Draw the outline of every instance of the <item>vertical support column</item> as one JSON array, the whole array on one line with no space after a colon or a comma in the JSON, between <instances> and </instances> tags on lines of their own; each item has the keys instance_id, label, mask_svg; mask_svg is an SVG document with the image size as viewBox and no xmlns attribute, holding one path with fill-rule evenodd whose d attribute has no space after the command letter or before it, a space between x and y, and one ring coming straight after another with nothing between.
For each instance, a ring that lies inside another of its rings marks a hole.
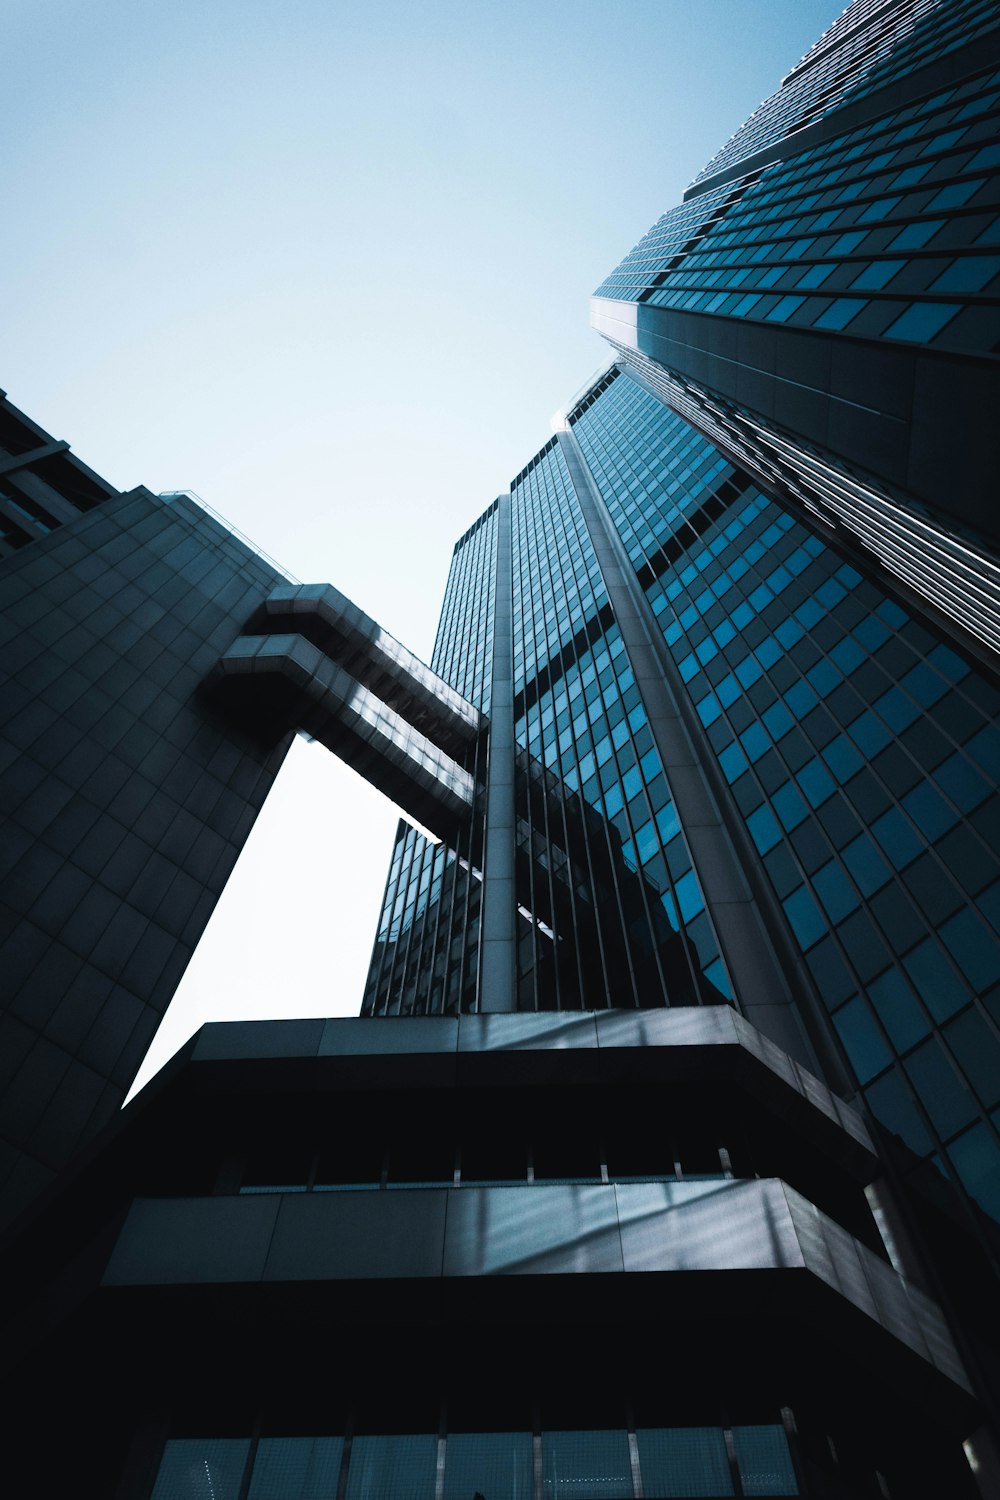
<instances>
[{"instance_id":1,"label":"vertical support column","mask_svg":"<svg viewBox=\"0 0 1000 1500\"><path fill-rule=\"evenodd\" d=\"M799 961L787 942L776 951L775 932L765 926L763 915L769 908L768 898L751 884L754 861L737 853L739 829L729 829L722 811L725 801L712 781L713 757L698 758L696 733L684 716L685 695L648 602L571 429L560 431L559 440L642 700L711 920L743 1014L761 1031L812 1071L820 1070L801 1018L800 1001L811 1001L811 989L799 996Z\"/></svg>"},{"instance_id":2,"label":"vertical support column","mask_svg":"<svg viewBox=\"0 0 1000 1500\"><path fill-rule=\"evenodd\" d=\"M497 536L488 760L482 920L480 948L479 1008L481 1012L510 1012L516 1010L516 959L515 828L513 690L511 507L509 494L498 498Z\"/></svg>"}]
</instances>

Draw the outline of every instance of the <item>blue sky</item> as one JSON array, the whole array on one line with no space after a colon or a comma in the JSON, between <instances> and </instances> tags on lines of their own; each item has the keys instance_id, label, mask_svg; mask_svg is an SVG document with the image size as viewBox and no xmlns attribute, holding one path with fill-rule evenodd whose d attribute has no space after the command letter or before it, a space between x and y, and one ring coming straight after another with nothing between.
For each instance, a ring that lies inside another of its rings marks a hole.
<instances>
[{"instance_id":1,"label":"blue sky","mask_svg":"<svg viewBox=\"0 0 1000 1500\"><path fill-rule=\"evenodd\" d=\"M429 654L452 543L549 436L548 420L609 356L587 322L588 294L843 8L817 0L526 0L407 3L343 0L6 0L4 234L0 264L6 306L3 384L12 400L116 485L192 489L304 581L332 581L419 654ZM379 796L317 747L297 744L183 983L158 1056L203 1017L273 1014L354 1014L358 1009L395 816Z\"/></svg>"}]
</instances>

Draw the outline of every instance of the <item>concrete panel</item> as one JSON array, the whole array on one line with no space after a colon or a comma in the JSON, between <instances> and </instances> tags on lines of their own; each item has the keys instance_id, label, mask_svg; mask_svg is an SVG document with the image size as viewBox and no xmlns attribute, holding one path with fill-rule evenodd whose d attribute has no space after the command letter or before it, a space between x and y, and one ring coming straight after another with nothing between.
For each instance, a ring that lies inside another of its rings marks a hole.
<instances>
[{"instance_id":1,"label":"concrete panel","mask_svg":"<svg viewBox=\"0 0 1000 1500\"><path fill-rule=\"evenodd\" d=\"M522 1013L507 1015L478 1015L460 1017L458 1045L460 1053L578 1048L597 1048L597 1035L594 1015L564 1012L560 1013Z\"/></svg>"},{"instance_id":2,"label":"concrete panel","mask_svg":"<svg viewBox=\"0 0 1000 1500\"><path fill-rule=\"evenodd\" d=\"M391 1191L343 1192L283 1196L263 1279L278 1281L441 1276L442 1268L447 1190L399 1190Z\"/></svg>"},{"instance_id":3,"label":"concrete panel","mask_svg":"<svg viewBox=\"0 0 1000 1500\"><path fill-rule=\"evenodd\" d=\"M251 1282L261 1279L280 1203L279 1195L135 1201L106 1268L102 1285L110 1286Z\"/></svg>"},{"instance_id":4,"label":"concrete panel","mask_svg":"<svg viewBox=\"0 0 1000 1500\"><path fill-rule=\"evenodd\" d=\"M445 1251L445 1275L452 1276L539 1273L576 1273L621 1271L623 1267L614 1188L610 1186L534 1186L515 1188L469 1189L452 1193L449 1203Z\"/></svg>"},{"instance_id":5,"label":"concrete panel","mask_svg":"<svg viewBox=\"0 0 1000 1500\"><path fill-rule=\"evenodd\" d=\"M780 1182L723 1181L616 1185L625 1271L713 1271L803 1267L804 1261Z\"/></svg>"}]
</instances>

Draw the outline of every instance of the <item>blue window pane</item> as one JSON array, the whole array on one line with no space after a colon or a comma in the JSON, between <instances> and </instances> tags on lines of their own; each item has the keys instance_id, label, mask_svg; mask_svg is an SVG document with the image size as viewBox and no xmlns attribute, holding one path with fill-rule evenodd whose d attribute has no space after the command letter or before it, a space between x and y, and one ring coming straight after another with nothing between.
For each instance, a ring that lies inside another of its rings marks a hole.
<instances>
[{"instance_id":1,"label":"blue window pane","mask_svg":"<svg viewBox=\"0 0 1000 1500\"><path fill-rule=\"evenodd\" d=\"M873 262L861 271L851 284L852 288L860 290L878 290L883 288L908 262L901 259L888 259Z\"/></svg>"},{"instance_id":2,"label":"blue window pane","mask_svg":"<svg viewBox=\"0 0 1000 1500\"><path fill-rule=\"evenodd\" d=\"M822 936L826 929L826 922L811 895L804 886L784 900L782 904L797 938L803 947L808 947Z\"/></svg>"},{"instance_id":3,"label":"blue window pane","mask_svg":"<svg viewBox=\"0 0 1000 1500\"><path fill-rule=\"evenodd\" d=\"M799 288L812 289L821 285L837 267L836 264L826 264L818 263L807 268L797 282Z\"/></svg>"},{"instance_id":4,"label":"blue window pane","mask_svg":"<svg viewBox=\"0 0 1000 1500\"><path fill-rule=\"evenodd\" d=\"M762 725L754 723L739 737L750 761L754 762L762 756L771 746L770 738L762 726Z\"/></svg>"},{"instance_id":5,"label":"blue window pane","mask_svg":"<svg viewBox=\"0 0 1000 1500\"><path fill-rule=\"evenodd\" d=\"M825 253L833 255L851 255L866 237L865 231L851 231L840 236L828 247Z\"/></svg>"},{"instance_id":6,"label":"blue window pane","mask_svg":"<svg viewBox=\"0 0 1000 1500\"><path fill-rule=\"evenodd\" d=\"M728 781L734 781L747 769L749 762L741 749L737 744L732 744L720 753L719 760L722 770Z\"/></svg>"},{"instance_id":7,"label":"blue window pane","mask_svg":"<svg viewBox=\"0 0 1000 1500\"><path fill-rule=\"evenodd\" d=\"M869 709L850 725L849 734L862 751L870 758L890 742L891 736L885 726Z\"/></svg>"},{"instance_id":8,"label":"blue window pane","mask_svg":"<svg viewBox=\"0 0 1000 1500\"><path fill-rule=\"evenodd\" d=\"M968 754L990 775L996 780L1000 780L1000 733L995 726L989 725L974 736L965 747Z\"/></svg>"},{"instance_id":9,"label":"blue window pane","mask_svg":"<svg viewBox=\"0 0 1000 1500\"><path fill-rule=\"evenodd\" d=\"M935 779L949 797L963 812L967 812L980 804L990 793L992 788L960 752L956 752L934 771Z\"/></svg>"},{"instance_id":10,"label":"blue window pane","mask_svg":"<svg viewBox=\"0 0 1000 1500\"><path fill-rule=\"evenodd\" d=\"M858 894L836 861L831 860L812 876L812 885L831 921L838 922L855 909L860 903Z\"/></svg>"},{"instance_id":11,"label":"blue window pane","mask_svg":"<svg viewBox=\"0 0 1000 1500\"><path fill-rule=\"evenodd\" d=\"M928 937L903 960L904 966L916 990L937 1021L945 1020L969 1000L969 994L935 942Z\"/></svg>"},{"instance_id":12,"label":"blue window pane","mask_svg":"<svg viewBox=\"0 0 1000 1500\"><path fill-rule=\"evenodd\" d=\"M904 1079L895 1070L866 1088L865 1095L875 1117L888 1129L899 1136L917 1155L926 1156L933 1148L933 1139Z\"/></svg>"},{"instance_id":13,"label":"blue window pane","mask_svg":"<svg viewBox=\"0 0 1000 1500\"><path fill-rule=\"evenodd\" d=\"M804 302L806 298L799 296L785 296L767 313L766 317L768 321L785 322Z\"/></svg>"},{"instance_id":14,"label":"blue window pane","mask_svg":"<svg viewBox=\"0 0 1000 1500\"><path fill-rule=\"evenodd\" d=\"M877 851L867 835L861 834L841 851L841 857L864 895L870 895L890 879L892 872Z\"/></svg>"},{"instance_id":15,"label":"blue window pane","mask_svg":"<svg viewBox=\"0 0 1000 1500\"><path fill-rule=\"evenodd\" d=\"M934 842L957 821L957 814L929 783L923 783L904 796L901 803L924 837L930 842Z\"/></svg>"},{"instance_id":16,"label":"blue window pane","mask_svg":"<svg viewBox=\"0 0 1000 1500\"><path fill-rule=\"evenodd\" d=\"M659 845L654 824L650 820L636 833L635 840L636 853L640 864L644 863L654 854L658 852Z\"/></svg>"},{"instance_id":17,"label":"blue window pane","mask_svg":"<svg viewBox=\"0 0 1000 1500\"><path fill-rule=\"evenodd\" d=\"M631 800L642 789L643 783L641 773L637 766L632 766L622 779L622 784L626 800Z\"/></svg>"},{"instance_id":18,"label":"blue window pane","mask_svg":"<svg viewBox=\"0 0 1000 1500\"><path fill-rule=\"evenodd\" d=\"M347 1500L411 1500L415 1494L434 1494L438 1437L431 1435L392 1434L375 1436L357 1436L353 1439L347 1485Z\"/></svg>"},{"instance_id":19,"label":"blue window pane","mask_svg":"<svg viewBox=\"0 0 1000 1500\"><path fill-rule=\"evenodd\" d=\"M336 1494L343 1450L343 1439L339 1437L282 1437L278 1438L261 1438L256 1453L248 1500L327 1500Z\"/></svg>"},{"instance_id":20,"label":"blue window pane","mask_svg":"<svg viewBox=\"0 0 1000 1500\"><path fill-rule=\"evenodd\" d=\"M710 726L721 714L721 707L714 694L710 693L698 703L697 708L702 724L706 727Z\"/></svg>"},{"instance_id":21,"label":"blue window pane","mask_svg":"<svg viewBox=\"0 0 1000 1500\"><path fill-rule=\"evenodd\" d=\"M533 1500L533 1482L532 1435L526 1431L469 1434L459 1433L449 1435L446 1446L444 1500L469 1500L474 1494L511 1496L513 1500Z\"/></svg>"},{"instance_id":22,"label":"blue window pane","mask_svg":"<svg viewBox=\"0 0 1000 1500\"><path fill-rule=\"evenodd\" d=\"M968 201L984 184L985 179L973 179L950 184L943 188L927 205L927 210L936 211L962 205Z\"/></svg>"},{"instance_id":23,"label":"blue window pane","mask_svg":"<svg viewBox=\"0 0 1000 1500\"><path fill-rule=\"evenodd\" d=\"M729 707L740 695L740 688L734 676L730 675L717 684L716 693L724 707Z\"/></svg>"},{"instance_id":24,"label":"blue window pane","mask_svg":"<svg viewBox=\"0 0 1000 1500\"><path fill-rule=\"evenodd\" d=\"M969 909L958 913L942 926L940 935L959 967L975 990L982 993L1000 977L1000 944L990 930L984 926Z\"/></svg>"},{"instance_id":25,"label":"blue window pane","mask_svg":"<svg viewBox=\"0 0 1000 1500\"><path fill-rule=\"evenodd\" d=\"M644 1492L649 1496L678 1497L702 1497L731 1496L733 1491L722 1429L709 1427L690 1427L667 1429L637 1429L636 1434Z\"/></svg>"},{"instance_id":26,"label":"blue window pane","mask_svg":"<svg viewBox=\"0 0 1000 1500\"><path fill-rule=\"evenodd\" d=\"M842 785L861 768L864 762L854 747L844 735L840 735L828 745L824 747L821 753L824 760L831 769Z\"/></svg>"},{"instance_id":27,"label":"blue window pane","mask_svg":"<svg viewBox=\"0 0 1000 1500\"><path fill-rule=\"evenodd\" d=\"M976 292L982 290L1000 271L1000 257L992 256L975 256L969 255L953 262L928 289L932 292Z\"/></svg>"},{"instance_id":28,"label":"blue window pane","mask_svg":"<svg viewBox=\"0 0 1000 1500\"><path fill-rule=\"evenodd\" d=\"M762 717L767 730L775 741L780 740L794 725L794 720L784 703L779 700L763 713Z\"/></svg>"},{"instance_id":29,"label":"blue window pane","mask_svg":"<svg viewBox=\"0 0 1000 1500\"><path fill-rule=\"evenodd\" d=\"M967 164L967 169L976 170L1000 164L1000 144L985 147L976 153Z\"/></svg>"},{"instance_id":30,"label":"blue window pane","mask_svg":"<svg viewBox=\"0 0 1000 1500\"><path fill-rule=\"evenodd\" d=\"M897 969L890 969L868 987L868 995L896 1050L901 1052L909 1049L929 1033L930 1025L909 987Z\"/></svg>"},{"instance_id":31,"label":"blue window pane","mask_svg":"<svg viewBox=\"0 0 1000 1500\"><path fill-rule=\"evenodd\" d=\"M839 330L845 328L868 304L866 300L850 298L837 298L829 306L814 322L813 327Z\"/></svg>"},{"instance_id":32,"label":"blue window pane","mask_svg":"<svg viewBox=\"0 0 1000 1500\"><path fill-rule=\"evenodd\" d=\"M781 830L770 808L765 805L757 809L747 819L747 826L760 853L766 853L783 838Z\"/></svg>"},{"instance_id":33,"label":"blue window pane","mask_svg":"<svg viewBox=\"0 0 1000 1500\"><path fill-rule=\"evenodd\" d=\"M249 1439L206 1439L172 1439L166 1443L151 1500L237 1500L250 1445Z\"/></svg>"},{"instance_id":34,"label":"blue window pane","mask_svg":"<svg viewBox=\"0 0 1000 1500\"><path fill-rule=\"evenodd\" d=\"M1000 1043L986 1018L973 1007L944 1027L942 1034L983 1104L990 1109L1000 1098Z\"/></svg>"},{"instance_id":35,"label":"blue window pane","mask_svg":"<svg viewBox=\"0 0 1000 1500\"><path fill-rule=\"evenodd\" d=\"M720 993L726 1000L732 1000L733 996L731 986L721 958L717 958L705 968L704 973L706 978Z\"/></svg>"},{"instance_id":36,"label":"blue window pane","mask_svg":"<svg viewBox=\"0 0 1000 1500\"><path fill-rule=\"evenodd\" d=\"M549 1500L570 1500L574 1497L582 1497L586 1500L630 1500L634 1493L626 1431L615 1430L543 1432L542 1440L543 1495Z\"/></svg>"},{"instance_id":37,"label":"blue window pane","mask_svg":"<svg viewBox=\"0 0 1000 1500\"><path fill-rule=\"evenodd\" d=\"M667 802L656 815L656 822L662 843L666 844L679 830L680 826L675 807L672 802Z\"/></svg>"},{"instance_id":38,"label":"blue window pane","mask_svg":"<svg viewBox=\"0 0 1000 1500\"><path fill-rule=\"evenodd\" d=\"M933 236L944 226L946 220L929 220L916 222L905 227L893 240L887 248L891 250L898 250L919 248L928 243Z\"/></svg>"},{"instance_id":39,"label":"blue window pane","mask_svg":"<svg viewBox=\"0 0 1000 1500\"><path fill-rule=\"evenodd\" d=\"M674 892L683 919L687 921L697 915L704 907L703 898L694 872L690 871L675 883Z\"/></svg>"},{"instance_id":40,"label":"blue window pane","mask_svg":"<svg viewBox=\"0 0 1000 1500\"><path fill-rule=\"evenodd\" d=\"M952 682L961 682L969 673L970 669L967 663L951 649L939 643L929 654L928 660L944 675Z\"/></svg>"},{"instance_id":41,"label":"blue window pane","mask_svg":"<svg viewBox=\"0 0 1000 1500\"><path fill-rule=\"evenodd\" d=\"M813 708L818 700L817 695L809 683L804 680L800 680L792 685L785 694L785 702L786 706L796 718L801 718Z\"/></svg>"},{"instance_id":42,"label":"blue window pane","mask_svg":"<svg viewBox=\"0 0 1000 1500\"><path fill-rule=\"evenodd\" d=\"M895 685L874 702L873 707L882 717L893 731L899 733L919 716L919 708Z\"/></svg>"},{"instance_id":43,"label":"blue window pane","mask_svg":"<svg viewBox=\"0 0 1000 1500\"><path fill-rule=\"evenodd\" d=\"M770 1496L795 1495L799 1493L785 1432L780 1425L765 1426L736 1426L732 1429L735 1450L744 1494L748 1496Z\"/></svg>"},{"instance_id":44,"label":"blue window pane","mask_svg":"<svg viewBox=\"0 0 1000 1500\"><path fill-rule=\"evenodd\" d=\"M1000 1219L1000 1150L995 1137L985 1124L980 1123L953 1142L948 1149L948 1155L967 1190L994 1218Z\"/></svg>"},{"instance_id":45,"label":"blue window pane","mask_svg":"<svg viewBox=\"0 0 1000 1500\"><path fill-rule=\"evenodd\" d=\"M884 330L884 337L919 342L931 340L961 309L960 304L944 303L913 303L905 312Z\"/></svg>"},{"instance_id":46,"label":"blue window pane","mask_svg":"<svg viewBox=\"0 0 1000 1500\"><path fill-rule=\"evenodd\" d=\"M806 795L811 806L815 808L821 806L836 790L836 783L819 759L813 759L801 768L796 774L796 780Z\"/></svg>"},{"instance_id":47,"label":"blue window pane","mask_svg":"<svg viewBox=\"0 0 1000 1500\"><path fill-rule=\"evenodd\" d=\"M808 806L793 783L788 782L775 793L772 799L772 804L784 828L789 831L797 827L808 815Z\"/></svg>"},{"instance_id":48,"label":"blue window pane","mask_svg":"<svg viewBox=\"0 0 1000 1500\"><path fill-rule=\"evenodd\" d=\"M846 677L859 665L865 660L866 654L852 637L846 636L830 653L831 659Z\"/></svg>"},{"instance_id":49,"label":"blue window pane","mask_svg":"<svg viewBox=\"0 0 1000 1500\"><path fill-rule=\"evenodd\" d=\"M887 857L897 869L902 869L924 849L924 844L898 809L892 807L872 824L871 831Z\"/></svg>"},{"instance_id":50,"label":"blue window pane","mask_svg":"<svg viewBox=\"0 0 1000 1500\"><path fill-rule=\"evenodd\" d=\"M880 1034L863 1000L857 997L833 1015L833 1020L853 1069L860 1083L864 1084L885 1068L892 1060L892 1056Z\"/></svg>"},{"instance_id":51,"label":"blue window pane","mask_svg":"<svg viewBox=\"0 0 1000 1500\"><path fill-rule=\"evenodd\" d=\"M946 1138L971 1122L978 1112L971 1091L960 1079L935 1038L931 1038L906 1060L905 1066L916 1092L940 1136Z\"/></svg>"}]
</instances>

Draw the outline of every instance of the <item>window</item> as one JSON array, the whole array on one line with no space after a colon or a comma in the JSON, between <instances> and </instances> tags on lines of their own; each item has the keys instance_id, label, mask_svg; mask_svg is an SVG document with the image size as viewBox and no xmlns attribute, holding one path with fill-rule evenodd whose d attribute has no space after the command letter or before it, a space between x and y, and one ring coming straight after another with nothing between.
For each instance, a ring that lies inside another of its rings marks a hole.
<instances>
[{"instance_id":1,"label":"window","mask_svg":"<svg viewBox=\"0 0 1000 1500\"><path fill-rule=\"evenodd\" d=\"M913 304L883 332L885 337L917 342L927 342L933 339L961 309L960 304L922 302Z\"/></svg>"},{"instance_id":2,"label":"window","mask_svg":"<svg viewBox=\"0 0 1000 1500\"><path fill-rule=\"evenodd\" d=\"M264 1437L259 1440L247 1500L325 1500L336 1494L343 1450L343 1438L339 1437Z\"/></svg>"},{"instance_id":3,"label":"window","mask_svg":"<svg viewBox=\"0 0 1000 1500\"><path fill-rule=\"evenodd\" d=\"M200 1500L207 1494L217 1500L237 1500L250 1447L249 1438L183 1438L169 1440L166 1444L151 1500Z\"/></svg>"},{"instance_id":4,"label":"window","mask_svg":"<svg viewBox=\"0 0 1000 1500\"><path fill-rule=\"evenodd\" d=\"M920 248L929 242L932 237L944 226L945 220L929 220L916 222L905 227L889 244L888 249L893 250Z\"/></svg>"},{"instance_id":5,"label":"window","mask_svg":"<svg viewBox=\"0 0 1000 1500\"><path fill-rule=\"evenodd\" d=\"M955 260L928 289L933 292L965 292L974 293L983 289L1000 271L1000 257L992 256L969 256Z\"/></svg>"},{"instance_id":6,"label":"window","mask_svg":"<svg viewBox=\"0 0 1000 1500\"><path fill-rule=\"evenodd\" d=\"M825 311L816 318L812 326L825 329L840 330L846 327L868 304L866 300L850 298L839 298L831 302Z\"/></svg>"},{"instance_id":7,"label":"window","mask_svg":"<svg viewBox=\"0 0 1000 1500\"><path fill-rule=\"evenodd\" d=\"M623 1429L592 1431L555 1431L542 1433L543 1495L549 1500L624 1500L630 1500L634 1493L627 1437Z\"/></svg>"},{"instance_id":8,"label":"window","mask_svg":"<svg viewBox=\"0 0 1000 1500\"><path fill-rule=\"evenodd\" d=\"M861 290L878 290L886 286L889 281L909 262L901 259L893 259L872 262L859 273L851 284L853 288Z\"/></svg>"},{"instance_id":9,"label":"window","mask_svg":"<svg viewBox=\"0 0 1000 1500\"><path fill-rule=\"evenodd\" d=\"M637 1429L636 1436L645 1493L667 1497L730 1496L733 1492L723 1432L714 1427L687 1427L668 1429Z\"/></svg>"}]
</instances>

